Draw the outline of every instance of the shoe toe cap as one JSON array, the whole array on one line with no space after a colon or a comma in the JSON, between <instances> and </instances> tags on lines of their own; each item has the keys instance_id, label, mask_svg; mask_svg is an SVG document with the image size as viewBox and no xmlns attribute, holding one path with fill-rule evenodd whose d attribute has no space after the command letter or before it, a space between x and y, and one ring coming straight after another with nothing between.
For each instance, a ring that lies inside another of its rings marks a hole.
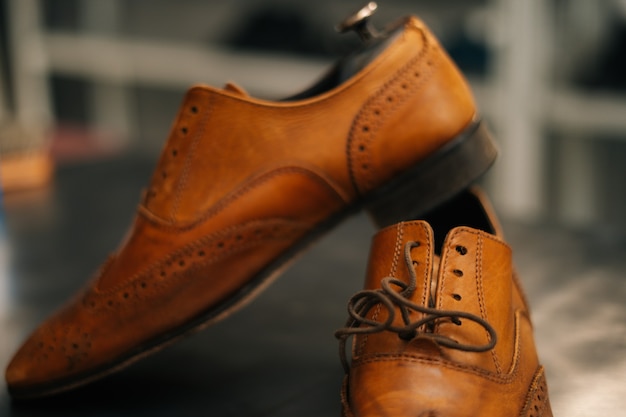
<instances>
[{"instance_id":1,"label":"shoe toe cap","mask_svg":"<svg viewBox=\"0 0 626 417\"><path fill-rule=\"evenodd\" d=\"M37 328L18 350L8 365L5 374L6 383L10 393L15 397L36 396L43 395L49 391L54 391L54 387L59 384L67 377L80 373L89 361L92 348L92 341L87 333L80 332L80 328L70 324L63 318L65 314L61 313L54 316Z\"/></svg>"}]
</instances>

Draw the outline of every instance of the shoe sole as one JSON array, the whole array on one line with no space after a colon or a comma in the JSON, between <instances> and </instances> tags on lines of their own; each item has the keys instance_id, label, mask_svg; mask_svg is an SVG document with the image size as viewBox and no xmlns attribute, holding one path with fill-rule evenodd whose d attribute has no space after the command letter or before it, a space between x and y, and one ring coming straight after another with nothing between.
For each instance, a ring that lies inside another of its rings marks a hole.
<instances>
[{"instance_id":1,"label":"shoe sole","mask_svg":"<svg viewBox=\"0 0 626 417\"><path fill-rule=\"evenodd\" d=\"M48 383L27 387L8 387L9 393L16 400L50 396L82 386L116 372L182 339L222 320L245 306L266 288L300 255L315 241L342 221L363 208L368 211L376 224L382 227L415 217L442 203L467 187L489 169L497 155L497 149L490 133L483 122L476 120L457 137L420 163L323 222L266 267L229 299L193 318L186 324L152 339L116 360L86 372Z\"/></svg>"}]
</instances>

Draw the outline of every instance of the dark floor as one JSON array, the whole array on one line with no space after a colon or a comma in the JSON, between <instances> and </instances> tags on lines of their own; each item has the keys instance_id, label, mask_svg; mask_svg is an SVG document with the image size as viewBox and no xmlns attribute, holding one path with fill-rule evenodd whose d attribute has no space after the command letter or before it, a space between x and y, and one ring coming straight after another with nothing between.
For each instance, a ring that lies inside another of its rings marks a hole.
<instances>
[{"instance_id":1,"label":"dark floor","mask_svg":"<svg viewBox=\"0 0 626 417\"><path fill-rule=\"evenodd\" d=\"M320 242L253 303L225 321L100 382L53 399L29 404L11 404L2 380L0 384L0 416L249 416L308 417L339 416L339 389L343 373L338 359L336 342L331 333L345 321L345 303L362 282L372 228L365 216L354 217ZM552 227L508 223L504 227L515 249L516 260L534 310L538 348L548 372L553 407L556 416L626 416L626 306L626 246ZM60 168L54 187L44 192L4 196L10 253L9 270L0 271L0 366L4 368L14 350L32 328L84 282L119 241L131 219L141 188L146 184L153 162L142 158L130 157Z\"/></svg>"}]
</instances>

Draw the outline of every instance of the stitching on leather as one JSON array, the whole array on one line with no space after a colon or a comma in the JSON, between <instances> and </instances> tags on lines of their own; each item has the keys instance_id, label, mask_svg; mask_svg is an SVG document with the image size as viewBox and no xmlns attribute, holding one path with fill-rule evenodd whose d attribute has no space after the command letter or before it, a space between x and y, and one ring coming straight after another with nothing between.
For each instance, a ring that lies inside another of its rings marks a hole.
<instances>
[{"instance_id":1,"label":"stitching on leather","mask_svg":"<svg viewBox=\"0 0 626 417\"><path fill-rule=\"evenodd\" d=\"M456 370L465 373L477 375L498 383L505 383L510 382L513 378L504 378L477 367L469 366L434 358L405 354L388 354L384 355L378 355L374 357L366 357L360 358L356 363L352 362L352 368L365 365L372 363L385 362L403 362L416 363L428 365L435 365L450 369Z\"/></svg>"},{"instance_id":2,"label":"stitching on leather","mask_svg":"<svg viewBox=\"0 0 626 417\"><path fill-rule=\"evenodd\" d=\"M400 222L397 226L396 240L394 252L391 269L388 276L394 276L397 272L398 259L400 255L402 243L404 240L404 224Z\"/></svg>"},{"instance_id":3,"label":"stitching on leather","mask_svg":"<svg viewBox=\"0 0 626 417\"><path fill-rule=\"evenodd\" d=\"M390 116L415 93L419 91L426 83L434 71L432 70L423 71L419 82L413 84L411 89L404 94L398 94L393 91L393 88L398 88L392 86L390 95L395 98L393 106L387 107L383 113L381 110L381 115L375 125L375 129L371 129L368 134L361 137L361 141L366 141L365 149L368 151L357 154L353 149L353 154L359 155L351 160L353 162L352 169L356 171L360 170L362 179L362 188L359 192L373 188L373 171L372 156L371 151L372 143L376 140L375 136L379 129ZM357 126L355 125L354 133L358 132ZM402 79L400 77L394 82L398 82ZM374 103L371 108L375 108ZM360 163L354 163L358 160ZM358 142L355 138L353 141Z\"/></svg>"},{"instance_id":4,"label":"stitching on leather","mask_svg":"<svg viewBox=\"0 0 626 417\"><path fill-rule=\"evenodd\" d=\"M482 231L459 226L447 240L447 242L452 242L461 233L470 233L476 236L477 240L477 244L475 266L475 278L481 315L483 319L487 320L484 304L484 291L482 285L482 257L483 239L486 238L504 247L505 249L510 250L508 245L492 235ZM439 286L437 307L441 308L443 301L441 295L445 293L446 272L448 266L449 256L452 251L448 249L445 253L445 260L443 264L444 269L439 271L440 282ZM492 348L491 353L495 368L499 373L503 372L494 350ZM440 325L437 325L435 332L439 331ZM488 341L490 336L487 334Z\"/></svg>"},{"instance_id":5,"label":"stitching on leather","mask_svg":"<svg viewBox=\"0 0 626 417\"><path fill-rule=\"evenodd\" d=\"M176 251L170 253L148 266L143 270L135 274L125 282L119 285L104 291L97 290L97 294L108 295L127 288L136 282L144 278L159 268L164 264L184 254L198 249L206 245L223 239L227 239L238 232L244 229L257 227L256 225L265 223L265 226L278 223L289 224L297 227L298 222L291 222L284 220L277 221L273 219L269 221L255 221L221 230L210 235L201 238ZM238 246L234 246L230 249L221 251L213 256L208 258L202 263L198 263L203 265L207 262L211 263L226 257L235 252L249 247L254 244L261 243L265 241L278 240L292 237L288 235L280 236L273 235L251 240L249 239ZM301 226L298 230L304 230L307 228ZM173 272L172 276L176 275Z\"/></svg>"},{"instance_id":6,"label":"stitching on leather","mask_svg":"<svg viewBox=\"0 0 626 417\"><path fill-rule=\"evenodd\" d=\"M432 250L432 245L430 235L430 231L423 222L421 224L425 237L429 240L425 244L427 245L426 262L424 272L424 286L421 303L425 306L428 306L428 296L432 280L432 277L429 276L432 275L432 264L431 266L432 258L431 254Z\"/></svg>"},{"instance_id":7,"label":"stitching on leather","mask_svg":"<svg viewBox=\"0 0 626 417\"><path fill-rule=\"evenodd\" d=\"M340 397L341 396L342 413L342 417L354 417L350 408L349 401L349 380L347 374L343 380Z\"/></svg>"},{"instance_id":8,"label":"stitching on leather","mask_svg":"<svg viewBox=\"0 0 626 417\"><path fill-rule=\"evenodd\" d=\"M365 103L355 118L350 129L347 147L348 166L352 184L357 194L361 193L356 176L355 160L360 159L354 149L353 143L358 141L355 138L358 132L358 128L362 123L363 119L368 120L368 113L373 108L377 108L379 99L389 90L393 88L402 77L429 52L430 45L423 31L421 33L424 45L417 55L408 62L404 67L397 71L391 79L384 83L382 87L371 97ZM370 153L371 145L375 133L394 110L398 108L402 101L396 101L393 106L385 107L385 117L377 117L373 128L365 135L367 144L366 149L369 154L362 157L371 166L371 158ZM419 82L414 84L412 90L414 90L423 85L427 77L423 77ZM365 185L369 185L367 179ZM404 101L409 94L406 94Z\"/></svg>"},{"instance_id":9,"label":"stitching on leather","mask_svg":"<svg viewBox=\"0 0 626 417\"><path fill-rule=\"evenodd\" d=\"M515 314L515 325L516 333L515 337L516 341L515 345L519 347L517 350L511 371L507 374L499 374L491 372L475 366L466 365L431 357L407 353L374 353L352 360L351 368L371 363L392 361L421 363L426 364L437 364L448 368L478 375L499 383L508 383L515 379L519 373L521 360L520 361L521 353L521 311L517 310Z\"/></svg>"},{"instance_id":10,"label":"stitching on leather","mask_svg":"<svg viewBox=\"0 0 626 417\"><path fill-rule=\"evenodd\" d=\"M476 283L479 305L481 316L484 320L488 321L486 306L485 302L483 282L482 265L483 239L481 235L477 235L477 245L475 265L476 271ZM490 350L493 362L497 372L502 374L502 369L494 348ZM492 340L487 332L487 340L490 341Z\"/></svg>"},{"instance_id":11,"label":"stitching on leather","mask_svg":"<svg viewBox=\"0 0 626 417\"><path fill-rule=\"evenodd\" d=\"M282 240L288 238L287 236L271 236L265 238L246 242L240 245L224 251L206 259L205 261L196 263L183 271L170 273L167 279L161 280L151 283L151 287L156 287L162 290L175 284L179 281L192 275L203 268L235 253L263 244L264 242ZM122 287L113 292L104 292L94 293L93 298L97 300L109 296L119 295L121 291L133 286L146 276L142 276L130 281L129 281ZM148 271L148 275L154 271Z\"/></svg>"},{"instance_id":12,"label":"stitching on leather","mask_svg":"<svg viewBox=\"0 0 626 417\"><path fill-rule=\"evenodd\" d=\"M203 138L206 130L208 121L213 111L213 97L209 97L206 107L191 144L187 152L183 169L176 188L174 202L171 214L171 221L175 222L182 196L187 187L189 173L194 159L196 148Z\"/></svg>"},{"instance_id":13,"label":"stitching on leather","mask_svg":"<svg viewBox=\"0 0 626 417\"><path fill-rule=\"evenodd\" d=\"M204 266L228 256L235 252L255 245L267 241L278 240L290 238L298 233L307 229L307 226L295 221L290 221L282 219L270 219L272 220L254 221L220 230L207 236L202 237L180 249L170 253L149 265L126 280L118 285L102 291L95 285L92 294L95 296L107 296L128 288L151 274L169 261L186 253L194 251L206 245L218 241L222 239L226 239L245 229L252 229L256 227L280 224L291 225L292 229L292 233L288 233L281 236L272 235L254 239L250 239L227 250L220 251L213 256L198 264ZM173 272L171 276L176 275Z\"/></svg>"},{"instance_id":14,"label":"stitching on leather","mask_svg":"<svg viewBox=\"0 0 626 417\"><path fill-rule=\"evenodd\" d=\"M156 227L164 230L176 232L187 231L215 216L233 202L255 188L278 176L292 174L299 174L311 179L331 192L340 202L345 203L341 195L318 174L305 168L292 166L288 166L275 169L263 173L248 181L242 186L227 194L210 207L202 216L190 223L184 225L166 224L159 222L160 218L155 215L144 206L140 206L140 213L144 219ZM146 217L144 210L151 214Z\"/></svg>"},{"instance_id":15,"label":"stitching on leather","mask_svg":"<svg viewBox=\"0 0 626 417\"><path fill-rule=\"evenodd\" d=\"M474 229L464 226L460 226L454 229L456 230L452 236L455 236L460 233L469 233L475 235L480 235L484 239L490 240L495 243L503 247L510 252L511 250L509 245L496 236L481 230ZM451 241L452 239L447 238L446 241Z\"/></svg>"},{"instance_id":16,"label":"stitching on leather","mask_svg":"<svg viewBox=\"0 0 626 417\"><path fill-rule=\"evenodd\" d=\"M436 295L437 297L437 308L441 309L442 304L443 300L442 294L444 293L445 289L447 274L444 272L448 270L448 265L450 257L451 251L448 247L448 250L443 250L444 256L443 261L440 265L438 279L438 287ZM446 238L446 242L452 242L456 237L459 233L458 228L453 234ZM435 328L435 332L438 332L440 326L438 323Z\"/></svg>"},{"instance_id":17,"label":"stitching on leather","mask_svg":"<svg viewBox=\"0 0 626 417\"><path fill-rule=\"evenodd\" d=\"M543 366L539 365L536 370L530 386L527 392L523 407L519 414L520 417L527 417L532 410L533 403L538 389L541 389L542 385L545 389L543 393L544 397L541 401L541 408L538 410L539 414L532 414L538 417L542 416L548 404L548 400L549 398L547 390L547 385L545 377L545 371Z\"/></svg>"},{"instance_id":18,"label":"stitching on leather","mask_svg":"<svg viewBox=\"0 0 626 417\"><path fill-rule=\"evenodd\" d=\"M514 357L513 362L509 371L507 375L516 375L519 370L518 366L521 360L522 343L521 332L522 321L521 317L524 313L518 309L515 313L515 328L514 351Z\"/></svg>"},{"instance_id":19,"label":"stitching on leather","mask_svg":"<svg viewBox=\"0 0 626 417\"><path fill-rule=\"evenodd\" d=\"M433 68L423 71L418 81L410 84L411 88L394 101L393 105L388 106L380 106L379 101L383 97L392 92L402 80L425 56L429 55L431 51L436 50L436 45L431 42L423 30L416 28L422 37L423 47L416 56L395 73L393 77L383 84L375 94L368 99L354 119L350 130L346 149L350 178L355 191L358 195L362 194L365 188L370 188L371 180L363 178L363 187L359 186L357 175L358 167L356 161L364 160L369 167L371 159L370 148L378 129L383 123L396 110L411 96L420 90L434 72ZM367 120L370 111L379 106L381 113L377 118L377 123L365 135L367 155L361 156L355 148L359 131L363 124L362 120Z\"/></svg>"},{"instance_id":20,"label":"stitching on leather","mask_svg":"<svg viewBox=\"0 0 626 417\"><path fill-rule=\"evenodd\" d=\"M401 250L402 243L404 240L404 233L405 223L399 223L393 227L396 229L396 238L394 252L392 260L392 264L390 270L389 276L394 276L397 270L398 258L400 254ZM362 341L359 346L359 353L362 353L365 349L369 339L369 335L363 335ZM376 320L379 316L381 308L379 303L375 308L372 316L372 320Z\"/></svg>"},{"instance_id":21,"label":"stitching on leather","mask_svg":"<svg viewBox=\"0 0 626 417\"><path fill-rule=\"evenodd\" d=\"M514 345L513 360L511 364L510 368L507 373L501 373L500 376L508 378L515 378L518 374L520 369L519 364L521 363L522 341L521 335L522 319L523 312L519 309L514 312Z\"/></svg>"}]
</instances>

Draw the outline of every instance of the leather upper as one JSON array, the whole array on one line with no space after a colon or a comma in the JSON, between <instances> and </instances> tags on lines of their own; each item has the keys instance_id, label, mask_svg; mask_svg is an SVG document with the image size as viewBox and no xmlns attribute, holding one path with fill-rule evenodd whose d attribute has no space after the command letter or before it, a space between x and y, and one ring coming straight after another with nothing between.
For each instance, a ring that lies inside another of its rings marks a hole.
<instances>
[{"instance_id":1,"label":"leather upper","mask_svg":"<svg viewBox=\"0 0 626 417\"><path fill-rule=\"evenodd\" d=\"M469 124L476 111L472 96L462 76L420 20L411 17L403 22L404 29L371 63L342 84L314 97L296 101L274 102L252 98L233 86L222 89L199 85L186 94L148 188L126 238L85 289L35 331L11 362L5 375L10 388L36 386L94 370L119 360L206 312L245 287L311 231L367 194L442 147ZM501 366L506 367L509 359L501 359Z\"/></svg>"},{"instance_id":2,"label":"leather upper","mask_svg":"<svg viewBox=\"0 0 626 417\"><path fill-rule=\"evenodd\" d=\"M409 301L425 307L431 306L439 310L470 313L486 321L495 330L496 342L493 348L483 352L476 352L443 346L435 338L442 337L469 346L485 346L490 340L490 334L480 324L462 318L458 321L442 318L432 328L422 327L411 340L402 339L397 332L389 331L354 336L351 363L343 391L344 415L352 417L465 416L551 416L543 368L539 365L529 313L512 265L511 250L501 237L484 231L462 226L450 230L441 249L435 246L431 226L425 221L404 222L381 230L373 239L365 285L366 289L375 290L381 288L381 280L386 277L394 277L408 284L409 274L402 250L408 242L419 242L419 246L411 249L411 265L417 277L417 285ZM387 310L379 304L369 311L367 318L383 323L388 317ZM410 321L416 322L425 315L413 310ZM394 317L394 326L403 325L399 311Z\"/></svg>"}]
</instances>

